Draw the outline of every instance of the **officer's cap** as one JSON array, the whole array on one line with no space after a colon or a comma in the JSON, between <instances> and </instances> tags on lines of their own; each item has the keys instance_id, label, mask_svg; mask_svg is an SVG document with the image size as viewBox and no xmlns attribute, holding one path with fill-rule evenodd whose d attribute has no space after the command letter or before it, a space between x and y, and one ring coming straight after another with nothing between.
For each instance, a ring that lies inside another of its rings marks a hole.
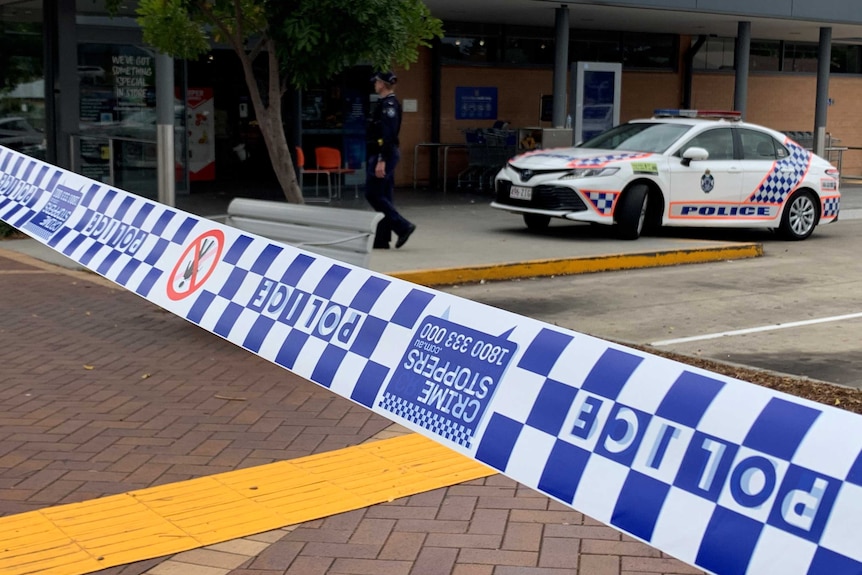
<instances>
[{"instance_id":1,"label":"officer's cap","mask_svg":"<svg viewBox=\"0 0 862 575\"><path fill-rule=\"evenodd\" d=\"M373 82L379 79L380 80L388 84L393 85L397 83L397 77L394 72L390 71L378 71L369 79Z\"/></svg>"}]
</instances>

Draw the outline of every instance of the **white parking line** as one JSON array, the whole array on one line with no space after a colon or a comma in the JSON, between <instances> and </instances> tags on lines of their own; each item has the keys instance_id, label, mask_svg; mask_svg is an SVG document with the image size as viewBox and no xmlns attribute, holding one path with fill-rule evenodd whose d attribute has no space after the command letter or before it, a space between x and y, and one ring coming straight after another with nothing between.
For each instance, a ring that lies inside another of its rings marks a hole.
<instances>
[{"instance_id":1,"label":"white parking line","mask_svg":"<svg viewBox=\"0 0 862 575\"><path fill-rule=\"evenodd\" d=\"M862 312L822 318L816 319L749 328L681 338L657 341L648 344L654 346L661 346L705 340L721 338L722 337L740 335L770 331L803 326L851 319L862 318Z\"/></svg>"}]
</instances>

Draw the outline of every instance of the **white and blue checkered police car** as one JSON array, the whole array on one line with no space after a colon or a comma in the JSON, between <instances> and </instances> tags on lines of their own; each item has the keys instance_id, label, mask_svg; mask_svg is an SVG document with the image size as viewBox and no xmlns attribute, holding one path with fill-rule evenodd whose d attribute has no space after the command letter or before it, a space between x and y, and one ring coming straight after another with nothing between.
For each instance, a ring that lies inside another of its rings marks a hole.
<instances>
[{"instance_id":1,"label":"white and blue checkered police car","mask_svg":"<svg viewBox=\"0 0 862 575\"><path fill-rule=\"evenodd\" d=\"M818 224L837 220L840 200L838 169L778 131L740 121L739 112L683 110L657 110L653 118L636 120L614 127L575 147L533 150L512 158L496 177L493 207L522 215L529 230L543 230L555 218L616 226L620 238L632 239L663 226L746 228L757 227L776 229L786 239L805 240Z\"/></svg>"}]
</instances>

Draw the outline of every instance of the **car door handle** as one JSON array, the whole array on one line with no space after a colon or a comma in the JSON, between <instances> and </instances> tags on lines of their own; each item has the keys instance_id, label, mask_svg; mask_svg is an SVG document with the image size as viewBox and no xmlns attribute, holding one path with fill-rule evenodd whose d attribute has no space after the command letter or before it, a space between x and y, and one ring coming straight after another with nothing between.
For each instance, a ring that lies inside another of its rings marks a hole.
<instances>
[{"instance_id":1,"label":"car door handle","mask_svg":"<svg viewBox=\"0 0 862 575\"><path fill-rule=\"evenodd\" d=\"M741 168L740 168L736 166L733 166L727 169L728 173L740 173L742 172Z\"/></svg>"}]
</instances>

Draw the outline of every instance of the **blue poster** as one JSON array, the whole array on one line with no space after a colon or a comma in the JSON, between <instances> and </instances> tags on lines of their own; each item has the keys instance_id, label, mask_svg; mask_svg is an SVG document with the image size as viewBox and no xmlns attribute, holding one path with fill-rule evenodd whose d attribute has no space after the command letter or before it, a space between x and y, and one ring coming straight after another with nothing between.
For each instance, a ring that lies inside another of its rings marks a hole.
<instances>
[{"instance_id":1,"label":"blue poster","mask_svg":"<svg viewBox=\"0 0 862 575\"><path fill-rule=\"evenodd\" d=\"M614 71L601 71L585 70L583 76L584 80L583 91L583 108L581 122L581 140L587 140L613 127L614 123L615 75Z\"/></svg>"},{"instance_id":2,"label":"blue poster","mask_svg":"<svg viewBox=\"0 0 862 575\"><path fill-rule=\"evenodd\" d=\"M455 92L455 119L497 120L497 110L498 96L496 87L456 87Z\"/></svg>"}]
</instances>

